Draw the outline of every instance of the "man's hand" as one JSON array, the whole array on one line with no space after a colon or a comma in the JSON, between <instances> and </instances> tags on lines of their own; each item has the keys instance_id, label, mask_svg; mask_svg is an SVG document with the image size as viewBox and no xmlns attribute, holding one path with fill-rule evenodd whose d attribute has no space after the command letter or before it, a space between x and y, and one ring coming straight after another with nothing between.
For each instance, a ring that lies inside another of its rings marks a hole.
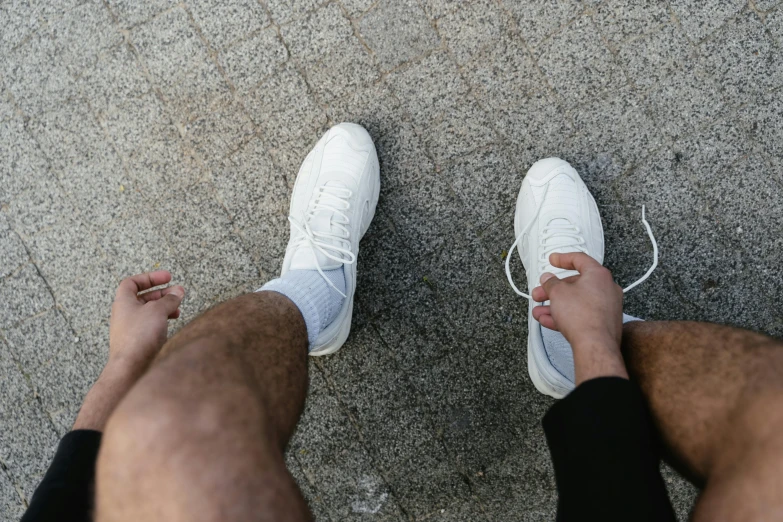
<instances>
[{"instance_id":1,"label":"man's hand","mask_svg":"<svg viewBox=\"0 0 783 522\"><path fill-rule=\"evenodd\" d=\"M186 292L182 286L173 286L139 295L139 293L170 282L171 274L167 271L162 270L133 276L123 279L119 286L111 310L109 364L121 365L136 371L143 371L153 360L167 339L167 320L178 318L180 313L179 306Z\"/></svg>"},{"instance_id":2,"label":"man's hand","mask_svg":"<svg viewBox=\"0 0 783 522\"><path fill-rule=\"evenodd\" d=\"M549 306L540 306L533 309L533 316L544 327L561 332L570 343L574 352L576 385L595 377L613 375L628 378L620 351L622 332L622 310L623 296L622 289L614 282L610 271L585 253L553 253L550 257L550 265L560 268L579 271L579 275L561 279L548 272L541 276L541 286L533 289L532 298L538 302L550 301Z\"/></svg>"},{"instance_id":3,"label":"man's hand","mask_svg":"<svg viewBox=\"0 0 783 522\"><path fill-rule=\"evenodd\" d=\"M159 352L167 338L167 320L179 317L179 306L184 296L184 287L173 286L139 295L138 293L171 282L171 274L165 270L128 277L120 283L111 311L109 359L102 373L87 395L72 429L88 429L102 431L108 419L120 401L143 374Z\"/></svg>"}]
</instances>

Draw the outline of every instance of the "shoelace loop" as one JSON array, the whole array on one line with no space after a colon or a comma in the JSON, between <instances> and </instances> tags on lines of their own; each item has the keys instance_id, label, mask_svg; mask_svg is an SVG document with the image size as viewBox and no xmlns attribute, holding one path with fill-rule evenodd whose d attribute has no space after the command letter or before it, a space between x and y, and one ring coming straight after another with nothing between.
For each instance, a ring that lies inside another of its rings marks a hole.
<instances>
[{"instance_id":1,"label":"shoelace loop","mask_svg":"<svg viewBox=\"0 0 783 522\"><path fill-rule=\"evenodd\" d=\"M350 209L350 199L353 193L349 188L322 186L317 189L317 194L312 204L306 212L301 222L297 221L292 215L287 218L300 234L293 246L294 248L298 248L306 244L312 248L317 270L323 279L337 292L344 298L348 297L333 284L322 270L315 251L319 252L329 259L348 265L356 263L356 257L351 250L350 233L350 217L344 212ZM312 230L310 221L314 215L321 211L327 211L332 213L330 224L338 228L337 233Z\"/></svg>"},{"instance_id":2,"label":"shoelace loop","mask_svg":"<svg viewBox=\"0 0 783 522\"><path fill-rule=\"evenodd\" d=\"M574 224L567 225L549 225L542 230L544 237L539 245L545 249L538 259L539 269L543 270L549 262L549 255L559 248L570 247L586 253L586 248L583 247L584 241L579 228ZM539 205L533 218L517 237L509 249L505 262L505 269L508 281L515 292L519 295L533 302L533 297L518 289L513 280L510 268L510 261L515 248L519 248L519 243L538 218L548 189L547 185L542 196L542 204ZM623 289L624 294L647 280L657 267L658 263L658 246L650 225L646 219L645 212L645 206L642 205L642 222L645 227L653 247L653 263L646 273L638 280ZM547 249L546 241L556 237L565 238L572 238L575 242L571 244L563 243L550 243Z\"/></svg>"}]
</instances>

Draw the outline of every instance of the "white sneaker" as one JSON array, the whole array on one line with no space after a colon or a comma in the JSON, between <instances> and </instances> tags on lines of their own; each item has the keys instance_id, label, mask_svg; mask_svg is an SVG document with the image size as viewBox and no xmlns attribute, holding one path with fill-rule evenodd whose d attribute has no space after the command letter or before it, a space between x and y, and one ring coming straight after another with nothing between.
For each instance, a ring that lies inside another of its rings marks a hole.
<instances>
[{"instance_id":1,"label":"white sneaker","mask_svg":"<svg viewBox=\"0 0 783 522\"><path fill-rule=\"evenodd\" d=\"M291 236L282 267L281 276L290 270L316 270L320 273L342 267L345 272L346 289L342 307L335 320L321 332L308 354L315 356L330 354L340 349L350 333L357 270L356 265L360 241L373 219L380 191L379 163L372 139L363 127L350 123L342 123L331 128L319 141L305 159L298 173L292 195L289 216ZM339 292L326 277L329 284Z\"/></svg>"},{"instance_id":2,"label":"white sneaker","mask_svg":"<svg viewBox=\"0 0 783 522\"><path fill-rule=\"evenodd\" d=\"M548 158L537 162L532 166L523 180L517 202L514 223L516 240L508 253L509 258L517 245L526 273L529 294L538 285L543 272L550 272L561 278L579 274L549 265L549 255L553 253L584 252L603 264L604 250L604 238L602 225L596 202L574 168L567 162L558 158ZM548 356L542 338L541 325L533 318L532 311L537 304L525 294L518 290L511 279L507 261L507 270L512 287L519 293L530 299L528 318L528 364L530 376L538 391L556 398L561 398L574 388L574 383L557 370Z\"/></svg>"}]
</instances>

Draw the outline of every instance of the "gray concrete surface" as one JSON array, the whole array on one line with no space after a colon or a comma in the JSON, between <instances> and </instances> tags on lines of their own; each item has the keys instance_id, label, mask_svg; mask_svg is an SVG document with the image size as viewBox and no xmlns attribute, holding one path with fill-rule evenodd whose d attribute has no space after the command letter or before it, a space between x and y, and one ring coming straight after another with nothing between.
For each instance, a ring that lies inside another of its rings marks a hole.
<instances>
[{"instance_id":1,"label":"gray concrete surface","mask_svg":"<svg viewBox=\"0 0 783 522\"><path fill-rule=\"evenodd\" d=\"M780 0L524 0L145 0L68 0L56 2L0 1L0 519L19 516L106 357L109 305L119 278L132 272L167 267L189 291L181 324L220 300L255 288L276 274L286 241L288 195L300 161L326 127L346 119L365 125L376 140L382 163L383 188L377 217L362 246L354 333L340 354L314 362L309 403L287 459L319 520L553 520L556 503L554 480L539 420L552 401L537 394L527 378L525 306L506 285L501 262L511 242L514 195L526 170L536 158L558 154L577 166L601 206L606 230L608 264L624 284L645 272L652 256L639 216L644 203L661 247L661 266L650 281L627 297L627 312L649 319L694 319L724 322L782 335L783 168L783 8ZM668 469L665 474L680 516L686 518L695 492Z\"/></svg>"}]
</instances>

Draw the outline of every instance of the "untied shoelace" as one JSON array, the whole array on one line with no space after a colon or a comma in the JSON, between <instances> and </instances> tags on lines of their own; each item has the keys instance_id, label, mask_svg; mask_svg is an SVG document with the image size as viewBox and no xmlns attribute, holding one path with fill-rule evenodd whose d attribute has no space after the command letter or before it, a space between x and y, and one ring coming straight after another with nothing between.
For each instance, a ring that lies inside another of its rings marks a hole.
<instances>
[{"instance_id":1,"label":"untied shoelace","mask_svg":"<svg viewBox=\"0 0 783 522\"><path fill-rule=\"evenodd\" d=\"M562 225L558 224L545 226L544 231L546 236L542 241L542 245L547 247L538 262L548 263L549 254L560 248L574 248L585 253L584 240L581 236L579 228L574 225ZM513 280L510 268L510 261L515 248L518 248L519 242L537 220L541 210L549 185L547 185L544 190L541 201L533 218L517 237L508 252L505 262L505 270L510 285L517 294L533 302L533 297L518 289ZM645 206L642 205L642 222L646 229L653 248L653 263L646 273L638 280L623 289L624 294L647 280L657 267L658 263L658 245L645 215ZM552 242L547 246L546 241L556 238L571 238L573 243Z\"/></svg>"}]
</instances>

